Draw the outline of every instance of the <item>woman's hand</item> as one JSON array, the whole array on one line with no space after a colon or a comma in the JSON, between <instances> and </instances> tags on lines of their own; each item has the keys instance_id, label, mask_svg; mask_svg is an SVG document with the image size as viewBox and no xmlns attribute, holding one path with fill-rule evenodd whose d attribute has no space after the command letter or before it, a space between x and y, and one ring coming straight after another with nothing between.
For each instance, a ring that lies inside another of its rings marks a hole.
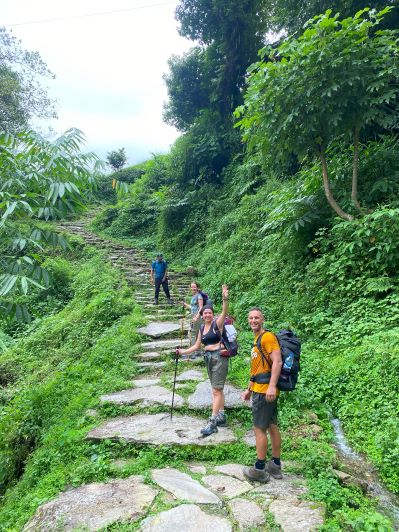
<instances>
[{"instance_id":1,"label":"woman's hand","mask_svg":"<svg viewBox=\"0 0 399 532\"><path fill-rule=\"evenodd\" d=\"M222 285L222 298L223 300L227 300L228 298L228 286L226 285Z\"/></svg>"}]
</instances>

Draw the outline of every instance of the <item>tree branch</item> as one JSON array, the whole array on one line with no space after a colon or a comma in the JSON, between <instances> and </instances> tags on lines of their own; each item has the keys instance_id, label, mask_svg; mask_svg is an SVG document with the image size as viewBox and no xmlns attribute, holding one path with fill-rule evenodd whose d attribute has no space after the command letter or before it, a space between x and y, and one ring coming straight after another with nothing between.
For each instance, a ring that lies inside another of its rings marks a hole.
<instances>
[{"instance_id":1,"label":"tree branch","mask_svg":"<svg viewBox=\"0 0 399 532\"><path fill-rule=\"evenodd\" d=\"M330 205L335 212L342 218L348 221L353 221L353 216L343 211L334 198L331 189L329 179L328 169L326 160L325 151L323 147L321 147L319 153L320 159L322 164L323 182L324 189L327 200Z\"/></svg>"}]
</instances>

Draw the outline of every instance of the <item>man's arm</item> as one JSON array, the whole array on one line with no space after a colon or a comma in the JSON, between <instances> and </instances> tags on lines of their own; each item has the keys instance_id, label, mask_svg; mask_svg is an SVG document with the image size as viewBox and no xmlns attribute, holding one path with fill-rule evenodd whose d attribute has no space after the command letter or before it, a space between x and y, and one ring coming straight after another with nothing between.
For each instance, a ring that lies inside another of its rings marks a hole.
<instances>
[{"instance_id":1,"label":"man's arm","mask_svg":"<svg viewBox=\"0 0 399 532\"><path fill-rule=\"evenodd\" d=\"M168 265L166 261L165 262L165 270L164 275L162 281L163 283L166 280L167 276L168 269Z\"/></svg>"},{"instance_id":2,"label":"man's arm","mask_svg":"<svg viewBox=\"0 0 399 532\"><path fill-rule=\"evenodd\" d=\"M272 364L271 367L271 375L269 384L268 388L266 392L266 400L270 402L275 400L277 396L277 382L281 372L282 364L281 353L280 349L276 349L271 352L270 356Z\"/></svg>"}]
</instances>

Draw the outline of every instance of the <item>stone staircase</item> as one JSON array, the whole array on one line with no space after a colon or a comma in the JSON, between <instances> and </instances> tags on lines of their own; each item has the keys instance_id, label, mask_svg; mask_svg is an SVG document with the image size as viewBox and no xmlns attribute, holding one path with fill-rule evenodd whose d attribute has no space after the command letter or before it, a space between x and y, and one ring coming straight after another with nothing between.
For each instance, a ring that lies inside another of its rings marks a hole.
<instances>
[{"instance_id":1,"label":"stone staircase","mask_svg":"<svg viewBox=\"0 0 399 532\"><path fill-rule=\"evenodd\" d=\"M43 531L99 530L122 522L123 530L137 530L149 532L224 532L240 530L262 531L269 530L270 518L286 532L304 532L317 529L324 523L324 510L322 505L302 499L307 490L304 478L294 472L285 471L283 480L272 480L266 485L246 481L242 472L242 464L230 463L215 466L205 462L187 463L181 468L153 469L150 474L151 482L139 475L111 479L105 483L93 483L64 491L53 500L40 506L24 531ZM206 439L201 436L200 430L206 422L206 414L198 415L211 407L211 389L201 360L179 361L174 403L176 410L172 418L170 414L174 372L174 362L170 353L177 344L189 345L186 334L188 319L182 320L182 307L167 305L162 296L158 306L152 304L153 288L149 282L149 264L140 251L110 242L88 231L83 222L64 222L59 229L82 237L87 245L93 245L106 251L109 262L124 272L128 283L133 287L136 300L145 309L150 324L137 330L144 337L137 355L139 374L132 382L131 388L101 396L99 400L101 404L132 405L139 407L137 414L111 418L89 432L86 437L95 443L105 440L122 441L135 446L190 446L199 448L241 443L254 447L253 431L245 432L238 422L223 428ZM176 301L188 293L189 276L171 273L171 295ZM249 408L240 400L240 390L229 384L225 388L227 410L234 408ZM119 476L123 477L123 462L118 470ZM155 413L147 410L154 407L163 410Z\"/></svg>"}]
</instances>

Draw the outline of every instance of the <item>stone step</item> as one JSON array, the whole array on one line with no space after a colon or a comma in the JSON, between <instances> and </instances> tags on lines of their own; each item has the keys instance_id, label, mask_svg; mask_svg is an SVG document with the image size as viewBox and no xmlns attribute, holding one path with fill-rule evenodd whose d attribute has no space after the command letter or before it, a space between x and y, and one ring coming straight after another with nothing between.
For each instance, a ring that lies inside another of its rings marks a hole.
<instances>
[{"instance_id":1,"label":"stone step","mask_svg":"<svg viewBox=\"0 0 399 532\"><path fill-rule=\"evenodd\" d=\"M212 407L212 389L209 381L207 380L198 384L195 391L188 399L188 405L190 409L197 410L203 410ZM225 384L224 388L225 402L225 406L228 408L242 408L249 407L249 403L242 400L241 397L242 390L236 388L229 384Z\"/></svg>"},{"instance_id":2,"label":"stone step","mask_svg":"<svg viewBox=\"0 0 399 532\"><path fill-rule=\"evenodd\" d=\"M100 400L104 403L109 403L121 405L131 405L139 403L144 407L156 405L161 405L170 406L172 403L172 392L161 386L157 385L146 387L133 388L101 396ZM177 408L183 406L185 402L182 397L175 393L174 398L174 406Z\"/></svg>"},{"instance_id":3,"label":"stone step","mask_svg":"<svg viewBox=\"0 0 399 532\"><path fill-rule=\"evenodd\" d=\"M88 440L99 442L108 439L115 441L123 441L134 444L165 445L176 445L183 446L188 445L209 446L213 446L236 441L236 438L230 428L226 427L220 427L218 432L207 437L203 437L200 432L206 422L195 417L174 415L171 421L169 412L161 414L141 414L133 416L114 418L105 422L101 426L91 430L87 436Z\"/></svg>"},{"instance_id":4,"label":"stone step","mask_svg":"<svg viewBox=\"0 0 399 532\"><path fill-rule=\"evenodd\" d=\"M166 362L162 361L158 362L153 362L150 361L146 362L141 362L137 363L137 366L139 369L146 370L150 369L155 371L165 366L166 366Z\"/></svg>"},{"instance_id":5,"label":"stone step","mask_svg":"<svg viewBox=\"0 0 399 532\"><path fill-rule=\"evenodd\" d=\"M180 338L171 338L173 339L162 340L158 340L150 342L145 342L141 343L141 348L146 351L156 351L159 349L164 349L173 348L180 343ZM184 339L182 343L183 346L188 346L189 344L188 339Z\"/></svg>"},{"instance_id":6,"label":"stone step","mask_svg":"<svg viewBox=\"0 0 399 532\"><path fill-rule=\"evenodd\" d=\"M152 503L158 493L157 489L145 483L142 476L131 476L124 479L112 480L106 483L93 483L70 489L60 494L53 500L39 507L31 521L23 528L25 532L51 531L60 530L64 531L81 530L97 531L119 521L134 521L140 518Z\"/></svg>"},{"instance_id":7,"label":"stone step","mask_svg":"<svg viewBox=\"0 0 399 532\"><path fill-rule=\"evenodd\" d=\"M164 322L152 322L145 326L140 328L136 329L138 333L155 338L159 338L163 336L167 336L171 334L183 330L188 330L190 326L186 323L172 322L162 321Z\"/></svg>"}]
</instances>

